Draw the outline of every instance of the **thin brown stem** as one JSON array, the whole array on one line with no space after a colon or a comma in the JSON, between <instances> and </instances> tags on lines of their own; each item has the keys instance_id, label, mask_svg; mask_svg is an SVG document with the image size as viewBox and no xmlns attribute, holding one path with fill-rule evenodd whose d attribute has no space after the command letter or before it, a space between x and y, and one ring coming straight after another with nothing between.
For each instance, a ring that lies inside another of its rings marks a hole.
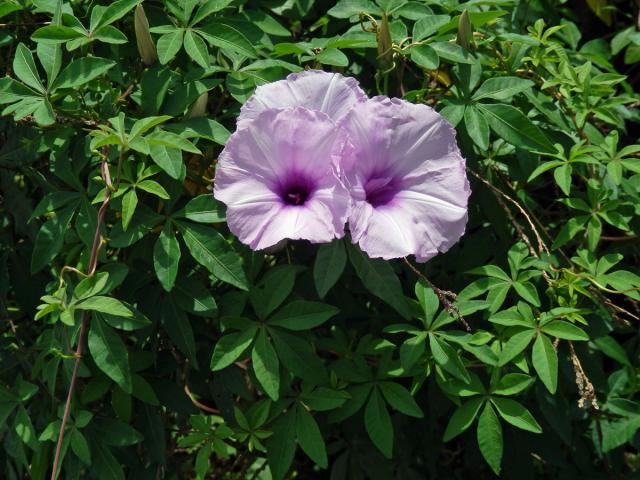
<instances>
[{"instance_id":1,"label":"thin brown stem","mask_svg":"<svg viewBox=\"0 0 640 480\"><path fill-rule=\"evenodd\" d=\"M185 381L184 387L184 391L193 404L201 410L208 413L217 415L221 414L219 410L208 406L202 403L196 399L194 394L190 390L187 383Z\"/></svg>"},{"instance_id":2,"label":"thin brown stem","mask_svg":"<svg viewBox=\"0 0 640 480\"><path fill-rule=\"evenodd\" d=\"M58 436L52 470L51 480L56 480L60 464L62 447L64 440L66 426L68 422L74 393L77 381L77 375L82 357L87 329L87 314L83 313L81 320L80 328L77 345L74 355L74 365L67 396L63 415ZM89 260L87 277L93 276L97 267L99 252L102 245L101 230L105 214L110 201L113 190L108 163L108 155L109 151L108 147L104 147L102 152L101 171L101 175L107 186L106 194L98 213L98 220L95 232Z\"/></svg>"},{"instance_id":3,"label":"thin brown stem","mask_svg":"<svg viewBox=\"0 0 640 480\"><path fill-rule=\"evenodd\" d=\"M457 295L451 291L443 290L434 285L427 277L410 262L408 258L404 257L403 259L405 264L423 281L429 286L436 295L445 310L454 318L461 322L467 331L471 331L471 327L460 313L458 307L453 303L457 299Z\"/></svg>"}]
</instances>

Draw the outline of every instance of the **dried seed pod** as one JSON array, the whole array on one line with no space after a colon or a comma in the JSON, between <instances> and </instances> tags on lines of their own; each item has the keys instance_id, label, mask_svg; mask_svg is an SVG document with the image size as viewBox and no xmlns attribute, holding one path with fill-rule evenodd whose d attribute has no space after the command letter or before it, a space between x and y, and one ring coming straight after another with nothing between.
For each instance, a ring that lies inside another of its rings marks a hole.
<instances>
[{"instance_id":1,"label":"dried seed pod","mask_svg":"<svg viewBox=\"0 0 640 480\"><path fill-rule=\"evenodd\" d=\"M458 30L457 43L462 47L467 50L469 50L473 33L468 11L464 10L460 17L458 26Z\"/></svg>"},{"instance_id":2,"label":"dried seed pod","mask_svg":"<svg viewBox=\"0 0 640 480\"><path fill-rule=\"evenodd\" d=\"M191 106L185 116L186 119L201 117L205 116L207 112L206 112L208 100L208 92L204 91L198 98Z\"/></svg>"},{"instance_id":3,"label":"dried seed pod","mask_svg":"<svg viewBox=\"0 0 640 480\"><path fill-rule=\"evenodd\" d=\"M380 24L376 31L378 59L379 67L382 71L387 71L393 67L393 53L392 42L389 27L388 17L384 13Z\"/></svg>"},{"instance_id":4,"label":"dried seed pod","mask_svg":"<svg viewBox=\"0 0 640 480\"><path fill-rule=\"evenodd\" d=\"M142 60L145 65L149 66L155 63L158 60L156 48L153 42L149 29L149 24L143 7L140 3L135 9L134 18L134 24L137 47Z\"/></svg>"}]
</instances>

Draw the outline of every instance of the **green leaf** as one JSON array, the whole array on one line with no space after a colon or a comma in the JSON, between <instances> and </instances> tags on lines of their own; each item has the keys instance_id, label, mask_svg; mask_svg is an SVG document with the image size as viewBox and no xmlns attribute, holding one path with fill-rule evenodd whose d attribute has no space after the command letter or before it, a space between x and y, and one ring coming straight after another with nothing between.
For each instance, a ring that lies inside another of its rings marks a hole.
<instances>
[{"instance_id":1,"label":"green leaf","mask_svg":"<svg viewBox=\"0 0 640 480\"><path fill-rule=\"evenodd\" d=\"M496 475L500 474L503 449L502 429L500 423L496 414L490 403L486 403L484 408L479 418L477 430L477 439L480 450L483 456Z\"/></svg>"},{"instance_id":2,"label":"green leaf","mask_svg":"<svg viewBox=\"0 0 640 480\"><path fill-rule=\"evenodd\" d=\"M556 392L558 377L558 357L552 343L546 335L540 334L537 337L532 350L532 363L540 379L551 394Z\"/></svg>"},{"instance_id":3,"label":"green leaf","mask_svg":"<svg viewBox=\"0 0 640 480\"><path fill-rule=\"evenodd\" d=\"M578 341L588 341L589 337L585 331L569 322L557 320L556 321L552 321L544 325L541 330L549 335L562 339Z\"/></svg>"},{"instance_id":4,"label":"green leaf","mask_svg":"<svg viewBox=\"0 0 640 480\"><path fill-rule=\"evenodd\" d=\"M57 79L52 85L51 89L54 90L61 88L73 88L81 86L102 75L117 64L116 62L107 59L95 57L84 57L73 61L65 68L61 72Z\"/></svg>"},{"instance_id":5,"label":"green leaf","mask_svg":"<svg viewBox=\"0 0 640 480\"><path fill-rule=\"evenodd\" d=\"M192 256L220 280L235 286L243 290L248 290L247 279L241 263L241 258L215 229L193 224L178 222L177 225Z\"/></svg>"},{"instance_id":6,"label":"green leaf","mask_svg":"<svg viewBox=\"0 0 640 480\"><path fill-rule=\"evenodd\" d=\"M560 166L554 169L553 174L556 184L560 187L562 191L566 196L570 195L571 188L572 174L573 169L570 163L565 163Z\"/></svg>"},{"instance_id":7,"label":"green leaf","mask_svg":"<svg viewBox=\"0 0 640 480\"><path fill-rule=\"evenodd\" d=\"M340 239L328 244L321 245L317 252L314 264L313 274L316 290L320 298L324 298L328 292L335 284L342 274L346 265L347 256L344 244Z\"/></svg>"},{"instance_id":8,"label":"green leaf","mask_svg":"<svg viewBox=\"0 0 640 480\"><path fill-rule=\"evenodd\" d=\"M154 127L160 124L164 123L172 118L171 116L167 115L163 115L159 116L152 116L146 117L136 121L132 127L129 133L129 141L130 143L139 136L148 131Z\"/></svg>"},{"instance_id":9,"label":"green leaf","mask_svg":"<svg viewBox=\"0 0 640 480\"><path fill-rule=\"evenodd\" d=\"M211 361L211 371L217 371L222 370L237 360L240 356L249 346L253 340L257 331L257 327L253 327L240 332L225 335L216 343Z\"/></svg>"},{"instance_id":10,"label":"green leaf","mask_svg":"<svg viewBox=\"0 0 640 480\"><path fill-rule=\"evenodd\" d=\"M275 421L272 429L274 433L267 443L267 454L269 466L272 474L275 480L283 480L293 461L296 448L296 428L297 424L296 405L294 407Z\"/></svg>"},{"instance_id":11,"label":"green leaf","mask_svg":"<svg viewBox=\"0 0 640 480\"><path fill-rule=\"evenodd\" d=\"M136 183L135 187L138 189L143 190L165 200L169 200L170 197L167 191L157 182L152 180L147 179Z\"/></svg>"},{"instance_id":12,"label":"green leaf","mask_svg":"<svg viewBox=\"0 0 640 480\"><path fill-rule=\"evenodd\" d=\"M464 432L471 426L484 402L484 398L473 398L459 406L450 418L444 434L443 441L447 442Z\"/></svg>"},{"instance_id":13,"label":"green leaf","mask_svg":"<svg viewBox=\"0 0 640 480\"><path fill-rule=\"evenodd\" d=\"M508 398L492 397L491 400L497 409L500 416L509 423L521 429L535 433L542 433L542 429L538 423L528 410L523 405L518 402Z\"/></svg>"},{"instance_id":14,"label":"green leaf","mask_svg":"<svg viewBox=\"0 0 640 480\"><path fill-rule=\"evenodd\" d=\"M86 465L91 465L91 453L86 439L82 433L78 429L74 428L71 433L70 443L72 450L77 457Z\"/></svg>"},{"instance_id":15,"label":"green leaf","mask_svg":"<svg viewBox=\"0 0 640 480\"><path fill-rule=\"evenodd\" d=\"M118 334L99 318L95 316L92 319L90 329L88 335L88 347L96 366L121 387L126 393L132 393L132 380L129 365L128 351Z\"/></svg>"},{"instance_id":16,"label":"green leaf","mask_svg":"<svg viewBox=\"0 0 640 480\"><path fill-rule=\"evenodd\" d=\"M448 343L437 338L437 336L430 332L429 337L429 345L434 359L441 368L462 381L468 384L471 380L467 371L459 355Z\"/></svg>"},{"instance_id":17,"label":"green leaf","mask_svg":"<svg viewBox=\"0 0 640 480\"><path fill-rule=\"evenodd\" d=\"M111 44L124 44L128 42L127 37L121 31L116 28L112 26L104 26L97 31L93 34L94 38L103 42Z\"/></svg>"},{"instance_id":18,"label":"green leaf","mask_svg":"<svg viewBox=\"0 0 640 480\"><path fill-rule=\"evenodd\" d=\"M178 308L172 296L167 295L162 301L161 308L161 320L165 329L172 341L184 355L188 358L195 368L197 368L196 347L195 339L192 327L188 317L182 310Z\"/></svg>"},{"instance_id":19,"label":"green leaf","mask_svg":"<svg viewBox=\"0 0 640 480\"><path fill-rule=\"evenodd\" d=\"M186 167L183 162L182 153L179 149L157 144L149 145L150 154L153 161L172 178L181 181L183 181L186 175Z\"/></svg>"},{"instance_id":20,"label":"green leaf","mask_svg":"<svg viewBox=\"0 0 640 480\"><path fill-rule=\"evenodd\" d=\"M489 127L487 121L477 108L473 105L469 105L465 108L464 117L465 126L470 137L479 148L483 150L487 150L489 145Z\"/></svg>"},{"instance_id":21,"label":"green leaf","mask_svg":"<svg viewBox=\"0 0 640 480\"><path fill-rule=\"evenodd\" d=\"M194 31L200 34L211 44L217 47L235 52L250 58L256 58L257 54L253 45L244 34L232 25L219 21L215 21Z\"/></svg>"},{"instance_id":22,"label":"green leaf","mask_svg":"<svg viewBox=\"0 0 640 480\"><path fill-rule=\"evenodd\" d=\"M632 365L626 352L622 346L612 337L608 335L603 336L593 340L594 343L600 351L609 357L622 364L631 367Z\"/></svg>"},{"instance_id":23,"label":"green leaf","mask_svg":"<svg viewBox=\"0 0 640 480\"><path fill-rule=\"evenodd\" d=\"M5 16L16 11L22 10L26 7L14 0L4 0L0 2L0 18Z\"/></svg>"},{"instance_id":24,"label":"green leaf","mask_svg":"<svg viewBox=\"0 0 640 480\"><path fill-rule=\"evenodd\" d=\"M413 47L409 50L410 54L411 60L418 65L428 70L434 70L438 68L439 64L439 57L435 50L428 45L425 44L421 45L417 45Z\"/></svg>"},{"instance_id":25,"label":"green leaf","mask_svg":"<svg viewBox=\"0 0 640 480\"><path fill-rule=\"evenodd\" d=\"M409 318L410 314L408 306L403 294L401 285L397 276L388 262L380 259L369 259L357 246L351 245L347 246L349 258L358 276L361 280L366 288L373 294L391 306L405 318Z\"/></svg>"},{"instance_id":26,"label":"green leaf","mask_svg":"<svg viewBox=\"0 0 640 480\"><path fill-rule=\"evenodd\" d=\"M113 455L107 446L100 442L95 442L93 450L92 466L95 470L101 472L102 477L112 480L125 480L124 472L120 461L115 457Z\"/></svg>"},{"instance_id":27,"label":"green leaf","mask_svg":"<svg viewBox=\"0 0 640 480\"><path fill-rule=\"evenodd\" d=\"M312 415L302 405L298 405L296 420L296 434L297 440L302 449L316 464L322 468L327 468L328 462L324 440L318 425Z\"/></svg>"},{"instance_id":28,"label":"green leaf","mask_svg":"<svg viewBox=\"0 0 640 480\"><path fill-rule=\"evenodd\" d=\"M62 48L58 45L38 44L37 49L37 55L47 75L47 85L51 86L59 74L62 63Z\"/></svg>"},{"instance_id":29,"label":"green leaf","mask_svg":"<svg viewBox=\"0 0 640 480\"><path fill-rule=\"evenodd\" d=\"M422 411L406 388L399 384L394 382L380 382L378 385L388 404L397 410L406 415L418 418L423 418L424 415Z\"/></svg>"},{"instance_id":30,"label":"green leaf","mask_svg":"<svg viewBox=\"0 0 640 480\"><path fill-rule=\"evenodd\" d=\"M92 22L91 31L95 31L104 26L112 23L123 17L133 8L143 0L120 0L111 3L102 13L94 24L92 15Z\"/></svg>"},{"instance_id":31,"label":"green leaf","mask_svg":"<svg viewBox=\"0 0 640 480\"><path fill-rule=\"evenodd\" d=\"M416 42L423 40L437 32L439 28L446 24L450 21L450 15L429 15L420 19L414 24L413 31L413 41Z\"/></svg>"},{"instance_id":32,"label":"green leaf","mask_svg":"<svg viewBox=\"0 0 640 480\"><path fill-rule=\"evenodd\" d=\"M138 202L138 198L135 189L130 189L122 198L122 228L125 232L135 212Z\"/></svg>"},{"instance_id":33,"label":"green leaf","mask_svg":"<svg viewBox=\"0 0 640 480\"><path fill-rule=\"evenodd\" d=\"M32 40L46 44L61 44L73 39L83 37L84 35L73 28L61 25L48 25L35 30L31 37Z\"/></svg>"},{"instance_id":34,"label":"green leaf","mask_svg":"<svg viewBox=\"0 0 640 480\"><path fill-rule=\"evenodd\" d=\"M378 390L374 388L365 407L364 416L365 428L370 438L374 444L387 458L391 458L393 449L394 435L393 428L389 414L382 397Z\"/></svg>"},{"instance_id":35,"label":"green leaf","mask_svg":"<svg viewBox=\"0 0 640 480\"><path fill-rule=\"evenodd\" d=\"M201 4L192 19L190 25L196 24L212 14L222 10L232 3L233 0L208 0Z\"/></svg>"},{"instance_id":36,"label":"green leaf","mask_svg":"<svg viewBox=\"0 0 640 480\"><path fill-rule=\"evenodd\" d=\"M473 55L459 45L448 42L437 42L429 44L430 47L435 50L439 57L455 64L473 64L475 61Z\"/></svg>"},{"instance_id":37,"label":"green leaf","mask_svg":"<svg viewBox=\"0 0 640 480\"><path fill-rule=\"evenodd\" d=\"M531 304L538 307L541 305L539 296L535 287L531 282L514 282L513 287L520 296L522 298Z\"/></svg>"},{"instance_id":38,"label":"green leaf","mask_svg":"<svg viewBox=\"0 0 640 480\"><path fill-rule=\"evenodd\" d=\"M156 274L163 288L167 291L172 291L178 271L181 254L181 249L170 222L167 222L155 243L153 254L153 263Z\"/></svg>"},{"instance_id":39,"label":"green leaf","mask_svg":"<svg viewBox=\"0 0 640 480\"><path fill-rule=\"evenodd\" d=\"M75 308L81 310L87 310L110 314L111 315L124 317L126 318L134 316L134 313L129 306L113 297L102 296L98 295L82 300L75 304Z\"/></svg>"},{"instance_id":40,"label":"green leaf","mask_svg":"<svg viewBox=\"0 0 640 480\"><path fill-rule=\"evenodd\" d=\"M487 98L498 100L507 100L516 94L532 88L535 82L517 77L503 76L505 77L496 77L487 79L476 91L471 98L475 101Z\"/></svg>"},{"instance_id":41,"label":"green leaf","mask_svg":"<svg viewBox=\"0 0 640 480\"><path fill-rule=\"evenodd\" d=\"M543 132L535 125L519 110L509 105L497 104L478 104L478 107L485 117L491 128L495 133L514 146L531 150L551 153L555 151L554 147Z\"/></svg>"},{"instance_id":42,"label":"green leaf","mask_svg":"<svg viewBox=\"0 0 640 480\"><path fill-rule=\"evenodd\" d=\"M282 265L269 270L255 288L252 288L249 298L256 313L260 319L264 319L269 315L285 301L292 291L294 287L296 275L298 272L298 268L291 265Z\"/></svg>"},{"instance_id":43,"label":"green leaf","mask_svg":"<svg viewBox=\"0 0 640 480\"><path fill-rule=\"evenodd\" d=\"M70 221L75 209L75 205L60 211L44 223L36 235L35 244L32 255L30 268L32 273L36 273L46 266L50 264L60 251L64 243L64 237Z\"/></svg>"},{"instance_id":44,"label":"green leaf","mask_svg":"<svg viewBox=\"0 0 640 480\"><path fill-rule=\"evenodd\" d=\"M316 60L322 64L327 65L331 65L341 67L345 67L349 65L349 59L343 52L336 48L326 48L316 55Z\"/></svg>"},{"instance_id":45,"label":"green leaf","mask_svg":"<svg viewBox=\"0 0 640 480\"><path fill-rule=\"evenodd\" d=\"M165 65L173 59L183 45L183 39L184 29L176 29L175 31L162 35L157 42L157 46L158 58L161 64Z\"/></svg>"},{"instance_id":46,"label":"green leaf","mask_svg":"<svg viewBox=\"0 0 640 480\"><path fill-rule=\"evenodd\" d=\"M252 365L257 379L267 395L274 401L277 401L279 397L280 379L278 358L271 342L268 338L264 329L260 329L252 353Z\"/></svg>"},{"instance_id":47,"label":"green leaf","mask_svg":"<svg viewBox=\"0 0 640 480\"><path fill-rule=\"evenodd\" d=\"M204 41L199 35L194 33L191 29L187 29L184 38L184 47L189 57L202 67L206 68L210 65L209 52L207 46Z\"/></svg>"},{"instance_id":48,"label":"green leaf","mask_svg":"<svg viewBox=\"0 0 640 480\"><path fill-rule=\"evenodd\" d=\"M319 326L332 317L336 315L339 311L336 307L318 302L313 302L302 300L298 300L290 303L283 307L268 320L268 325L279 326L291 330L307 330Z\"/></svg>"},{"instance_id":49,"label":"green leaf","mask_svg":"<svg viewBox=\"0 0 640 480\"><path fill-rule=\"evenodd\" d=\"M345 19L354 16L358 16L360 12L373 13L380 13L380 9L370 0L339 0L327 13L334 18Z\"/></svg>"},{"instance_id":50,"label":"green leaf","mask_svg":"<svg viewBox=\"0 0 640 480\"><path fill-rule=\"evenodd\" d=\"M224 205L216 200L211 194L205 194L193 198L185 205L183 213L184 217L192 221L211 224L212 223L219 223L225 221L226 216Z\"/></svg>"},{"instance_id":51,"label":"green leaf","mask_svg":"<svg viewBox=\"0 0 640 480\"><path fill-rule=\"evenodd\" d=\"M135 445L143 440L143 436L139 432L129 425L114 418L103 417L92 420L92 427L97 430L102 443L113 446L119 446L119 447Z\"/></svg>"},{"instance_id":52,"label":"green leaf","mask_svg":"<svg viewBox=\"0 0 640 480\"><path fill-rule=\"evenodd\" d=\"M179 135L175 134L175 133L156 130L144 138L150 146L158 145L198 154L201 154L200 150L188 140Z\"/></svg>"},{"instance_id":53,"label":"green leaf","mask_svg":"<svg viewBox=\"0 0 640 480\"><path fill-rule=\"evenodd\" d=\"M274 343L278 356L285 368L297 376L316 385L324 384L328 381L326 370L320 358L314 350L309 342L295 335L279 329L273 328L268 328Z\"/></svg>"},{"instance_id":54,"label":"green leaf","mask_svg":"<svg viewBox=\"0 0 640 480\"><path fill-rule=\"evenodd\" d=\"M96 313L96 315L103 319L108 324L112 327L115 328L127 331L135 331L147 327L151 325L151 321L138 311L133 311L133 316L129 317L118 316L105 313Z\"/></svg>"},{"instance_id":55,"label":"green leaf","mask_svg":"<svg viewBox=\"0 0 640 480\"><path fill-rule=\"evenodd\" d=\"M13 70L16 76L27 85L44 94L46 90L40 79L34 60L32 53L23 43L19 43L16 49L13 64Z\"/></svg>"},{"instance_id":56,"label":"green leaf","mask_svg":"<svg viewBox=\"0 0 640 480\"><path fill-rule=\"evenodd\" d=\"M517 333L510 338L502 347L501 353L499 357L499 365L501 366L505 365L523 351L529 345L535 334L535 330L531 329L528 329Z\"/></svg>"},{"instance_id":57,"label":"green leaf","mask_svg":"<svg viewBox=\"0 0 640 480\"><path fill-rule=\"evenodd\" d=\"M492 393L500 395L513 395L521 392L534 382L534 378L524 374L516 373L509 373L503 376L498 383L491 389Z\"/></svg>"}]
</instances>

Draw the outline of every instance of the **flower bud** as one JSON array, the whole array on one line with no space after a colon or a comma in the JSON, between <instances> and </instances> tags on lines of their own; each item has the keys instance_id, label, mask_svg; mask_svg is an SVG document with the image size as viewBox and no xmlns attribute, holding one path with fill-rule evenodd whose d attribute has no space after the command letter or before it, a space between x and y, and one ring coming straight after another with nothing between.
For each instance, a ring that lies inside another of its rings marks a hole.
<instances>
[{"instance_id":1,"label":"flower bud","mask_svg":"<svg viewBox=\"0 0 640 480\"><path fill-rule=\"evenodd\" d=\"M185 116L185 120L186 119L201 117L205 116L207 107L208 99L208 92L204 91L198 98L191 106Z\"/></svg>"},{"instance_id":2,"label":"flower bud","mask_svg":"<svg viewBox=\"0 0 640 480\"><path fill-rule=\"evenodd\" d=\"M473 33L468 11L464 10L461 15L459 20L458 29L457 43L466 50L470 50L470 45Z\"/></svg>"},{"instance_id":3,"label":"flower bud","mask_svg":"<svg viewBox=\"0 0 640 480\"><path fill-rule=\"evenodd\" d=\"M376 30L378 59L379 67L382 71L387 71L393 67L393 55L392 42L389 27L388 17L384 13L382 19L380 26Z\"/></svg>"},{"instance_id":4,"label":"flower bud","mask_svg":"<svg viewBox=\"0 0 640 480\"><path fill-rule=\"evenodd\" d=\"M148 66L154 64L157 60L157 52L149 30L149 24L144 9L140 3L135 9L134 18L134 24L137 47L141 58L144 64Z\"/></svg>"}]
</instances>

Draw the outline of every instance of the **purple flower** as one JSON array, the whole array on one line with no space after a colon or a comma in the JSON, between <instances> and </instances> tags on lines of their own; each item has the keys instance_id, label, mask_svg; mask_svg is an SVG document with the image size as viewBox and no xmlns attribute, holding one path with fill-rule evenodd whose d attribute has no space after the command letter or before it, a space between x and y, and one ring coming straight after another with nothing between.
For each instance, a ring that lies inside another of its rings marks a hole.
<instances>
[{"instance_id":1,"label":"purple flower","mask_svg":"<svg viewBox=\"0 0 640 480\"><path fill-rule=\"evenodd\" d=\"M272 246L284 239L305 239L315 243L327 242L343 236L350 203L349 194L339 178L338 163L349 156L351 150L344 130L340 128L324 113L298 107L267 109L232 135L219 158L215 179L214 196L227 205L227 222L230 229L242 242L257 250Z\"/></svg>"},{"instance_id":2,"label":"purple flower","mask_svg":"<svg viewBox=\"0 0 640 480\"><path fill-rule=\"evenodd\" d=\"M366 99L366 94L360 89L356 80L351 77L345 77L337 73L333 73L316 70L311 70L290 74L286 79L263 85L257 88L254 95L242 106L237 122L237 129L244 128L254 120L260 113L269 108L292 107L301 106L311 110L323 112L336 121L344 117L355 104Z\"/></svg>"},{"instance_id":3,"label":"purple flower","mask_svg":"<svg viewBox=\"0 0 640 480\"><path fill-rule=\"evenodd\" d=\"M348 220L353 242L358 244L369 256L387 259L403 257L413 253L418 261L425 261L446 250L456 243L464 232L467 219L467 202L470 192L465 172L465 161L461 156L455 140L455 130L432 108L385 97L376 97L356 105L340 123L347 130L354 145L354 153L342 163L344 178L352 196L353 206Z\"/></svg>"}]
</instances>

